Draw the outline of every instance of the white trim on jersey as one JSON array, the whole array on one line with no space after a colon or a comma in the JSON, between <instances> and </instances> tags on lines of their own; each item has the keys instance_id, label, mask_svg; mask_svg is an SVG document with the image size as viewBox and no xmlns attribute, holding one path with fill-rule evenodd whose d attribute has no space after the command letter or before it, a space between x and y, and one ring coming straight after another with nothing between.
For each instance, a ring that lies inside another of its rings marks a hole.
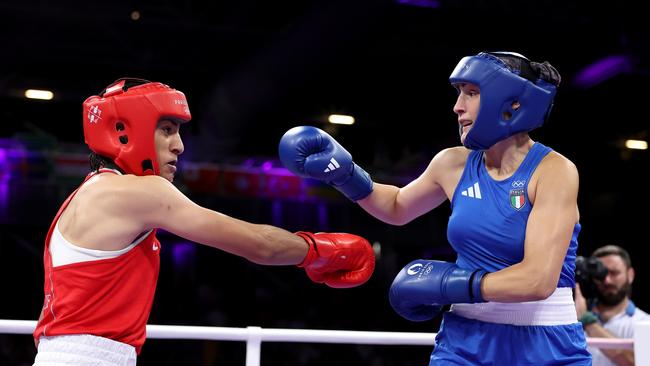
<instances>
[{"instance_id":1,"label":"white trim on jersey","mask_svg":"<svg viewBox=\"0 0 650 366\"><path fill-rule=\"evenodd\" d=\"M115 258L130 251L132 249L148 236L148 233L143 235L134 242L122 250L109 251L90 249L77 246L65 239L59 229L58 220L50 238L50 252L52 260L52 266L55 267L73 263Z\"/></svg>"}]
</instances>

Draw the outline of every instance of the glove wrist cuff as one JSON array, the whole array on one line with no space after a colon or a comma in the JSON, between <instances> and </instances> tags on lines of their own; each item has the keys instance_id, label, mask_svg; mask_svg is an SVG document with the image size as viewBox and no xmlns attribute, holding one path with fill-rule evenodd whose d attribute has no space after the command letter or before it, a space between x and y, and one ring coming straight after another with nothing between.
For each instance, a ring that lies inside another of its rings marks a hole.
<instances>
[{"instance_id":1,"label":"glove wrist cuff","mask_svg":"<svg viewBox=\"0 0 650 366\"><path fill-rule=\"evenodd\" d=\"M482 295L481 286L483 277L488 273L484 270L476 270L472 275L470 279L470 294L472 303L485 302L485 301Z\"/></svg>"},{"instance_id":2,"label":"glove wrist cuff","mask_svg":"<svg viewBox=\"0 0 650 366\"><path fill-rule=\"evenodd\" d=\"M296 266L303 268L308 266L314 262L319 255L317 250L316 243L313 237L313 234L308 232L299 231L294 234L304 239L307 243L309 247L307 254L303 260Z\"/></svg>"},{"instance_id":3,"label":"glove wrist cuff","mask_svg":"<svg viewBox=\"0 0 650 366\"><path fill-rule=\"evenodd\" d=\"M355 164L352 164L352 168L347 179L343 182L339 184L335 182L331 182L332 185L341 192L349 199L356 202L357 201L367 197L373 191L373 182L369 174L362 168Z\"/></svg>"}]
</instances>

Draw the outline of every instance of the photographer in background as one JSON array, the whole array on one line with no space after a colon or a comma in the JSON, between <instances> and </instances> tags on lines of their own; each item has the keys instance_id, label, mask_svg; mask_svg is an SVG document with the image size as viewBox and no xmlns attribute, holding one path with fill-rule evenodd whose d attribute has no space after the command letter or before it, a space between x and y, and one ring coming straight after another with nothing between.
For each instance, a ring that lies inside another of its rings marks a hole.
<instances>
[{"instance_id":1,"label":"photographer in background","mask_svg":"<svg viewBox=\"0 0 650 366\"><path fill-rule=\"evenodd\" d=\"M577 315L588 337L611 338L633 338L634 332L634 326L636 322L650 320L650 316L642 310L636 307L630 299L632 286L635 274L628 251L618 246L608 245L597 249L590 258L583 258L579 257L576 261L576 282L575 301ZM593 347L588 348L592 354L594 366L613 365L634 365L634 351L619 349L600 349Z\"/></svg>"}]
</instances>

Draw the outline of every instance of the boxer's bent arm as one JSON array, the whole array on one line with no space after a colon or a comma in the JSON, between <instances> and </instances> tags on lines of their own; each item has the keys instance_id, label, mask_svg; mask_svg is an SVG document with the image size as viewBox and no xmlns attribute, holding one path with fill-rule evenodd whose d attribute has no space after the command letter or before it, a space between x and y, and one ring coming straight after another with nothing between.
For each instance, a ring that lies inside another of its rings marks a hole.
<instances>
[{"instance_id":1,"label":"boxer's bent arm","mask_svg":"<svg viewBox=\"0 0 650 366\"><path fill-rule=\"evenodd\" d=\"M367 198L357 201L362 208L375 217L387 223L395 225L403 225L439 206L449 197L443 188L443 182L454 178L464 164L466 154L459 153L458 149L451 148L443 150L434 157L426 169L418 178L401 188L395 186L375 183L373 192Z\"/></svg>"},{"instance_id":2,"label":"boxer's bent arm","mask_svg":"<svg viewBox=\"0 0 650 366\"><path fill-rule=\"evenodd\" d=\"M550 153L538 168L540 172L535 192L535 201L527 225L523 260L519 263L497 272L486 275L482 284L482 294L487 301L507 302L532 301L544 299L551 295L556 288L575 225L578 221L577 198L579 181L577 169L569 160L556 153Z\"/></svg>"},{"instance_id":3,"label":"boxer's bent arm","mask_svg":"<svg viewBox=\"0 0 650 366\"><path fill-rule=\"evenodd\" d=\"M285 265L299 264L305 257L309 247L304 239L283 229L268 225L254 224L228 216L195 204L168 181L158 176L134 177L127 194L121 195L124 204L129 208L125 210L132 220L138 220L143 224L143 229L160 228L192 241L220 249L260 264Z\"/></svg>"}]
</instances>

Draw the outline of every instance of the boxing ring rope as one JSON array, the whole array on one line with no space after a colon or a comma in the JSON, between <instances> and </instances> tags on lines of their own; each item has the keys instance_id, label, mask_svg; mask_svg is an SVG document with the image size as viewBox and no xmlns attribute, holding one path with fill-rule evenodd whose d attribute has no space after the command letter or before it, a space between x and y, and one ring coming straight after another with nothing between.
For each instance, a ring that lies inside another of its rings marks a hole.
<instances>
[{"instance_id":1,"label":"boxing ring rope","mask_svg":"<svg viewBox=\"0 0 650 366\"><path fill-rule=\"evenodd\" d=\"M247 343L246 350L246 366L260 366L261 342L331 343L344 344L403 345L420 345L433 346L436 333L397 332L359 331L293 329L267 328L252 326L244 328L189 326L147 325L147 338L154 339L180 339L230 341L242 341ZM640 322L635 325L635 339L587 338L588 345L604 349L635 349L636 364L643 365L650 365L650 322ZM36 326L36 321L0 319L0 334L32 334Z\"/></svg>"}]
</instances>

